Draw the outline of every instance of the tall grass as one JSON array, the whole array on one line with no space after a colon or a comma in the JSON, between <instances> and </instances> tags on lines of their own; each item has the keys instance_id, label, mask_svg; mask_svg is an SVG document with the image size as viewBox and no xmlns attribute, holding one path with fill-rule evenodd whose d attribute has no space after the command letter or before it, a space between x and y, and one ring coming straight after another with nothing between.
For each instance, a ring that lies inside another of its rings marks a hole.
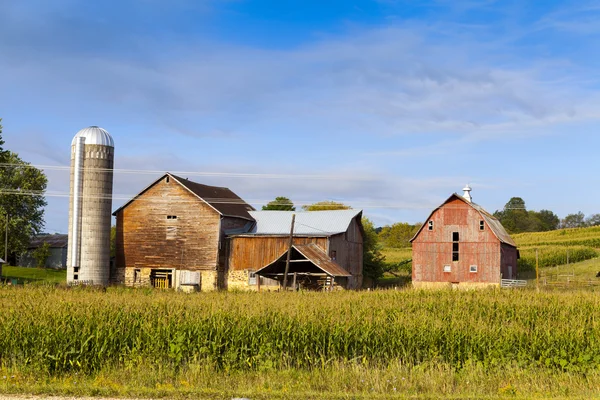
<instances>
[{"instance_id":1,"label":"tall grass","mask_svg":"<svg viewBox=\"0 0 600 400\"><path fill-rule=\"evenodd\" d=\"M90 373L108 368L132 368L155 363L176 369L191 365L210 365L219 370L236 371L295 368L302 370L325 368L333 363L363 364L385 366L392 362L410 366L434 362L460 369L463 365L475 363L495 368L507 364L562 371L583 372L600 368L600 321L597 317L600 299L595 293L562 294L521 291L437 292L406 291L315 293L207 293L190 295L150 290L113 289L105 292L76 289L39 288L0 288L0 301L3 307L0 317L0 360L5 368L21 368L56 375L78 371Z\"/></svg>"}]
</instances>

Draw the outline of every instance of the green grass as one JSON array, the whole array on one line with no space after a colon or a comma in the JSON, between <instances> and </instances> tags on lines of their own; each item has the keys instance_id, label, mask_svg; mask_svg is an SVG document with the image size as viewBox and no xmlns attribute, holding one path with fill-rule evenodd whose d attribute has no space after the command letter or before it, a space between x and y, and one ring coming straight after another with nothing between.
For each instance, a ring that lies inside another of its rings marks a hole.
<instances>
[{"instance_id":1,"label":"green grass","mask_svg":"<svg viewBox=\"0 0 600 400\"><path fill-rule=\"evenodd\" d=\"M10 282L16 279L19 284L26 283L39 283L58 284L66 282L66 270L62 270L41 268L32 268L26 267L6 266L6 265L2 267L2 279Z\"/></svg>"},{"instance_id":2,"label":"green grass","mask_svg":"<svg viewBox=\"0 0 600 400\"><path fill-rule=\"evenodd\" d=\"M599 395L600 365L600 298L596 292L578 291L483 290L479 291L420 291L416 290L320 293L310 292L254 293L230 292L188 294L148 289L110 288L106 291L77 287L24 286L0 288L0 391L19 393L51 393L69 395L228 398L242 396L254 398L337 398L470 397L485 398L520 397L590 397Z\"/></svg>"},{"instance_id":3,"label":"green grass","mask_svg":"<svg viewBox=\"0 0 600 400\"><path fill-rule=\"evenodd\" d=\"M412 257L412 248L391 248L387 247L382 249L381 253L385 256L385 262L390 263L396 263L411 259Z\"/></svg>"}]
</instances>

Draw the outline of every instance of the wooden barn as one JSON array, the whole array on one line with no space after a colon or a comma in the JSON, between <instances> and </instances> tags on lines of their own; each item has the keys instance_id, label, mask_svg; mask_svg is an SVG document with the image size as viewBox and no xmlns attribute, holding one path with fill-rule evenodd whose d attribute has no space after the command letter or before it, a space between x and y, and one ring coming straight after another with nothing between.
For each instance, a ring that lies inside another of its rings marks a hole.
<instances>
[{"instance_id":1,"label":"wooden barn","mask_svg":"<svg viewBox=\"0 0 600 400\"><path fill-rule=\"evenodd\" d=\"M116 220L116 272L111 281L132 286L148 286L197 290L212 290L225 287L226 267L225 238L228 233L249 231L255 221L248 212L254 209L228 188L204 185L167 173L149 186L115 212Z\"/></svg>"},{"instance_id":2,"label":"wooden barn","mask_svg":"<svg viewBox=\"0 0 600 400\"><path fill-rule=\"evenodd\" d=\"M341 288L350 289L358 289L362 286L363 256L363 241L364 233L361 221L362 210L345 210L298 212L284 211L251 211L250 214L256 222L251 231L247 233L230 236L228 244L229 252L228 268L229 272L228 287L256 289L279 287L283 280L287 259L292 215L295 215L293 243L290 259L288 280L290 288L294 286L307 289Z\"/></svg>"},{"instance_id":3,"label":"wooden barn","mask_svg":"<svg viewBox=\"0 0 600 400\"><path fill-rule=\"evenodd\" d=\"M471 188L467 185L463 196L454 193L440 206L434 210L412 240L413 266L412 278L414 287L480 287L500 285L502 279L516 279L518 252L516 244L497 219L478 205L473 202L470 194Z\"/></svg>"},{"instance_id":4,"label":"wooden barn","mask_svg":"<svg viewBox=\"0 0 600 400\"><path fill-rule=\"evenodd\" d=\"M262 285L264 289L278 289L281 283L288 252L292 214L296 214L290 265L290 286L295 282L298 287L318 289L326 287L359 288L362 283L363 228L361 222L362 210L319 211L294 213L282 211L256 211L228 188L203 185L167 173L153 183L116 211L116 250L115 267L111 277L112 282L133 286L147 286L204 291L229 288L256 290Z\"/></svg>"}]
</instances>

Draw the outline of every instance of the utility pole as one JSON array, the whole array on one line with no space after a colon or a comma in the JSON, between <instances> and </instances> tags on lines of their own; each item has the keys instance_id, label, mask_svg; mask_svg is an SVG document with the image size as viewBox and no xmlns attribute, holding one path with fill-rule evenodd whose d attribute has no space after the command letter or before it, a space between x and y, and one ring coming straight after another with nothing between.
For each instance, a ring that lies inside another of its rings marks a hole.
<instances>
[{"instance_id":1,"label":"utility pole","mask_svg":"<svg viewBox=\"0 0 600 400\"><path fill-rule=\"evenodd\" d=\"M295 214L292 214L289 242L288 249L286 264L284 275L283 288L284 292L285 291L287 287L287 279L289 271L289 269L291 254L293 243L293 236L295 220Z\"/></svg>"}]
</instances>

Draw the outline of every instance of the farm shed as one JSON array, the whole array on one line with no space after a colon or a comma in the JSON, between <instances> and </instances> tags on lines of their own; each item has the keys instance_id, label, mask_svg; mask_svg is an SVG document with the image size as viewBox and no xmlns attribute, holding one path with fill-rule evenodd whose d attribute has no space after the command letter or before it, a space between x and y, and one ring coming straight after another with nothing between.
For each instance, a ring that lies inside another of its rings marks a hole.
<instances>
[{"instance_id":1,"label":"farm shed","mask_svg":"<svg viewBox=\"0 0 600 400\"><path fill-rule=\"evenodd\" d=\"M55 234L49 235L44 235L36 236L31 240L26 252L25 252L19 257L18 264L19 266L28 267L37 267L37 262L33 254L35 250L47 243L49 244L50 255L46 261L44 267L49 268L56 268L58 269L67 267L67 258L68 238L68 234Z\"/></svg>"},{"instance_id":2,"label":"farm shed","mask_svg":"<svg viewBox=\"0 0 600 400\"><path fill-rule=\"evenodd\" d=\"M413 263L412 279L414 287L444 287L448 286L471 287L500 286L501 279L516 279L518 252L516 244L497 219L478 205L472 202L471 188L467 185L463 196L454 193L441 205L432 212L421 228L412 239Z\"/></svg>"},{"instance_id":3,"label":"farm shed","mask_svg":"<svg viewBox=\"0 0 600 400\"><path fill-rule=\"evenodd\" d=\"M205 291L226 288L226 260L224 241L229 232L248 232L255 221L249 213L254 209L228 188L198 184L167 172L136 196L113 213L116 217L116 272L111 281L129 286L149 286L187 290L201 290Z\"/></svg>"},{"instance_id":4,"label":"farm shed","mask_svg":"<svg viewBox=\"0 0 600 400\"><path fill-rule=\"evenodd\" d=\"M278 287L283 279L289 243L289 238L292 216L295 215L293 243L288 281L291 286L295 272L297 284L302 287L312 289L335 286L350 289L361 288L363 276L363 229L361 221L362 210L345 210L298 212L286 211L250 211L255 223L250 232L230 236L228 240L229 257L228 262L228 284L229 288L255 289L260 285L267 288Z\"/></svg>"}]
</instances>

